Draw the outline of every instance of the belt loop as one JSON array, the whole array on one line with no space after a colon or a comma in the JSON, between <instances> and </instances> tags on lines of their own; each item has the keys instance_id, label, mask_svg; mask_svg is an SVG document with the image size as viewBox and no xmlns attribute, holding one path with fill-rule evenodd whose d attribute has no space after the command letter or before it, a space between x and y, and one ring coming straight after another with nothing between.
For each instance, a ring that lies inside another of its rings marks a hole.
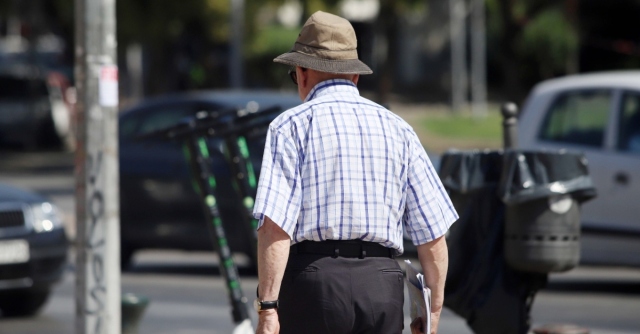
<instances>
[{"instance_id":1,"label":"belt loop","mask_svg":"<svg viewBox=\"0 0 640 334\"><path fill-rule=\"evenodd\" d=\"M360 242L360 254L359 258L362 259L366 258L366 250L363 248L365 248L364 243Z\"/></svg>"},{"instance_id":2,"label":"belt loop","mask_svg":"<svg viewBox=\"0 0 640 334\"><path fill-rule=\"evenodd\" d=\"M337 245L336 245L334 249L334 255L331 257L335 258L339 257L339 253L340 251Z\"/></svg>"}]
</instances>

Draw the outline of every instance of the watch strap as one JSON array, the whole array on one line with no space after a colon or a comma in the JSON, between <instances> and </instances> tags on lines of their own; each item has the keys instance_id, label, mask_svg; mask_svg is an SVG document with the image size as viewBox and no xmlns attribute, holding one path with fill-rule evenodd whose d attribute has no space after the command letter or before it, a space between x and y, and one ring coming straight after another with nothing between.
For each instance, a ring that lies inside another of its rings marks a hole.
<instances>
[{"instance_id":1,"label":"watch strap","mask_svg":"<svg viewBox=\"0 0 640 334\"><path fill-rule=\"evenodd\" d=\"M270 309L274 309L278 308L278 305L279 301L277 300L273 301L258 301L258 312Z\"/></svg>"}]
</instances>

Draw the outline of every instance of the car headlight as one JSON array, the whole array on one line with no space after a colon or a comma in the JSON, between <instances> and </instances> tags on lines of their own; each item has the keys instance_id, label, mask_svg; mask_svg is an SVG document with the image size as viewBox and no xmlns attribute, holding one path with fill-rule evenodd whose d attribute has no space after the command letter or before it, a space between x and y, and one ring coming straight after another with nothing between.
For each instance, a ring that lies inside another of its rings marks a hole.
<instances>
[{"instance_id":1,"label":"car headlight","mask_svg":"<svg viewBox=\"0 0 640 334\"><path fill-rule=\"evenodd\" d=\"M48 232L63 226L58 210L53 204L46 202L41 203L33 204L32 203L31 207L33 215L33 229L37 232Z\"/></svg>"}]
</instances>

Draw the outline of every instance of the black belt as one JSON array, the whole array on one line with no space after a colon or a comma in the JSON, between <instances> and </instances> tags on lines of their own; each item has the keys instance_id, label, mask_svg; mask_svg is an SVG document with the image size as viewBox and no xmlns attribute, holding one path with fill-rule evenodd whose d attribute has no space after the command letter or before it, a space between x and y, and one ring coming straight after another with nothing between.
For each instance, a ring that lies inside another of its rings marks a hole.
<instances>
[{"instance_id":1,"label":"black belt","mask_svg":"<svg viewBox=\"0 0 640 334\"><path fill-rule=\"evenodd\" d=\"M291 254L313 254L330 256L335 257L361 258L370 257L383 257L394 258L395 254L395 250L385 247L378 243L368 242L357 240L329 240L321 242L304 241L291 246L290 251Z\"/></svg>"}]
</instances>

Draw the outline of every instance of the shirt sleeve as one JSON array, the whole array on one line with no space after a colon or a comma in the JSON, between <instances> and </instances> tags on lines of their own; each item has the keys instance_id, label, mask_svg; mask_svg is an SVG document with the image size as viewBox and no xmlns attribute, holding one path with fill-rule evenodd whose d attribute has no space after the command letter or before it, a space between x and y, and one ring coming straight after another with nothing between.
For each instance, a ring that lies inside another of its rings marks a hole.
<instances>
[{"instance_id":1,"label":"shirt sleeve","mask_svg":"<svg viewBox=\"0 0 640 334\"><path fill-rule=\"evenodd\" d=\"M459 217L451 201L422 145L414 134L410 144L410 157L407 172L407 184L406 203L404 215L404 226L414 245L420 245L436 239L445 234L449 228Z\"/></svg>"},{"instance_id":2,"label":"shirt sleeve","mask_svg":"<svg viewBox=\"0 0 640 334\"><path fill-rule=\"evenodd\" d=\"M268 217L279 226L292 238L295 230L297 220L301 206L301 178L298 166L298 155L295 145L282 133L276 129L270 127L267 134L256 198L253 213L254 218L259 219L258 230L264 223L264 216Z\"/></svg>"}]
</instances>

